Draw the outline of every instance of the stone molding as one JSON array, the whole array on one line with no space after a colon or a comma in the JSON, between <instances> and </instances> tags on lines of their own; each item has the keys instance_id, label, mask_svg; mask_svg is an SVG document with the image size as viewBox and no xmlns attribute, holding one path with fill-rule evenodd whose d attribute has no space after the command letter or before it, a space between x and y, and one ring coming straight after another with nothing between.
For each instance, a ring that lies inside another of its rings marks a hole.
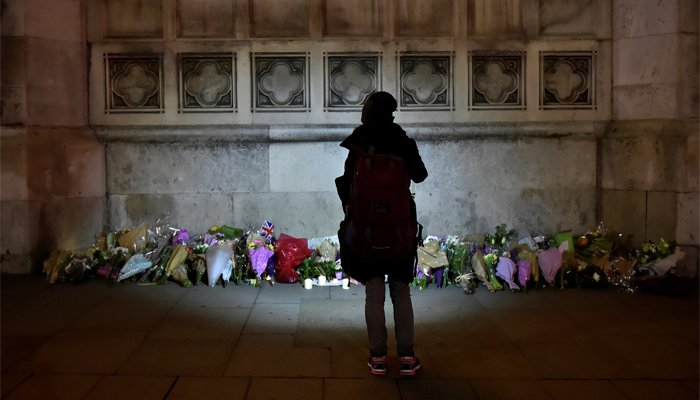
<instances>
[{"instance_id":1,"label":"stone molding","mask_svg":"<svg viewBox=\"0 0 700 400\"><path fill-rule=\"evenodd\" d=\"M174 127L170 126L92 126L98 138L105 142L142 142L149 143L193 141L199 142L215 140L214 141L270 143L281 142L308 142L341 141L350 134L357 125L345 124L331 125L195 125ZM442 123L400 124L409 136L417 140L426 141L465 140L483 139L514 140L531 137L542 138L555 138L568 137L588 139L602 136L606 130L606 122L544 122L510 123L477 122L473 123Z\"/></svg>"}]
</instances>

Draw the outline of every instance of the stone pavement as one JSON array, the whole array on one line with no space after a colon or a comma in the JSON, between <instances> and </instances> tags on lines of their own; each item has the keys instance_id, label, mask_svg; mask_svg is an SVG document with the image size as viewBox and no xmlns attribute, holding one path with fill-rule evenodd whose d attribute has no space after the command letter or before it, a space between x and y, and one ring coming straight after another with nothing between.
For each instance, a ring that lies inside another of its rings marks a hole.
<instances>
[{"instance_id":1,"label":"stone pavement","mask_svg":"<svg viewBox=\"0 0 700 400\"><path fill-rule=\"evenodd\" d=\"M49 284L40 276L2 276L1 397L9 399L287 399L405 399L698 399L699 321L698 298L683 300L640 293L630 295L594 290L534 291L527 294L490 293L480 286L475 296L466 296L458 288L412 290L416 319L416 352L423 365L417 377L403 379L392 348L387 377L371 377L365 364L368 355L363 313L363 288L317 287L305 291L301 285L205 287L183 288L171 282L163 286L107 285L96 279L81 285ZM392 312L387 306L388 328L393 331Z\"/></svg>"}]
</instances>

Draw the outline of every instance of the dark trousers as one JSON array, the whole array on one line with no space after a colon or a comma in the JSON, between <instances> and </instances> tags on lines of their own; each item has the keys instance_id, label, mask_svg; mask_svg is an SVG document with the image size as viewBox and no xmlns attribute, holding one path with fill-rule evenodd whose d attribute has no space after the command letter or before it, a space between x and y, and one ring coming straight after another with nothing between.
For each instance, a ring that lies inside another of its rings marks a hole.
<instances>
[{"instance_id":1,"label":"dark trousers","mask_svg":"<svg viewBox=\"0 0 700 400\"><path fill-rule=\"evenodd\" d=\"M365 316L370 345L370 352L373 357L381 357L387 355L387 333L384 310L385 288L384 276L370 278L365 284L366 301L365 306ZM410 292L408 284L390 276L389 281L390 296L393 304L394 311L395 331L397 342L397 352L400 357L414 357L413 347L414 343L414 318Z\"/></svg>"}]
</instances>

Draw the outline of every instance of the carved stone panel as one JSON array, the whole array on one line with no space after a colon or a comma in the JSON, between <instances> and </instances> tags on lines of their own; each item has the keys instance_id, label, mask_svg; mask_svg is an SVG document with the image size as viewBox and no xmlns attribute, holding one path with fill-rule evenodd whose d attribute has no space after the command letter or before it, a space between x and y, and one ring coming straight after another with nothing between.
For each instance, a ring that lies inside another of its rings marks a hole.
<instances>
[{"instance_id":1,"label":"carved stone panel","mask_svg":"<svg viewBox=\"0 0 700 400\"><path fill-rule=\"evenodd\" d=\"M277 37L281 38L292 37L309 37L309 0L249 0L250 20L250 33L251 37L262 38L268 38Z\"/></svg>"},{"instance_id":2,"label":"carved stone panel","mask_svg":"<svg viewBox=\"0 0 700 400\"><path fill-rule=\"evenodd\" d=\"M540 107L545 108L595 108L595 66L596 52L540 52Z\"/></svg>"},{"instance_id":3,"label":"carved stone panel","mask_svg":"<svg viewBox=\"0 0 700 400\"><path fill-rule=\"evenodd\" d=\"M455 0L398 0L397 5L397 35L403 37L419 37L423 36L440 37L446 37L453 36L454 16Z\"/></svg>"},{"instance_id":4,"label":"carved stone panel","mask_svg":"<svg viewBox=\"0 0 700 400\"><path fill-rule=\"evenodd\" d=\"M309 55L305 53L253 53L251 57L254 68L253 81L253 112L273 111L277 112L284 111L308 111L310 106L309 97L309 91L308 63Z\"/></svg>"},{"instance_id":5,"label":"carved stone panel","mask_svg":"<svg viewBox=\"0 0 700 400\"><path fill-rule=\"evenodd\" d=\"M343 0L323 0L324 26L324 36L354 36L381 37L383 33L382 27L383 9L383 0L355 0L351 1Z\"/></svg>"},{"instance_id":6,"label":"carved stone panel","mask_svg":"<svg viewBox=\"0 0 700 400\"><path fill-rule=\"evenodd\" d=\"M381 56L374 54L330 54L326 57L325 106L328 111L336 111L357 110L361 109L369 95L381 89Z\"/></svg>"},{"instance_id":7,"label":"carved stone panel","mask_svg":"<svg viewBox=\"0 0 700 400\"><path fill-rule=\"evenodd\" d=\"M400 109L446 110L453 109L452 66L452 53L430 53L420 54L410 53L410 55L404 54L399 54L400 78L399 87L400 98L399 105Z\"/></svg>"},{"instance_id":8,"label":"carved stone panel","mask_svg":"<svg viewBox=\"0 0 700 400\"><path fill-rule=\"evenodd\" d=\"M524 94L524 54L519 52L509 52L507 53L473 53L469 56L471 83L469 99L469 109L495 109L514 108L525 109Z\"/></svg>"},{"instance_id":9,"label":"carved stone panel","mask_svg":"<svg viewBox=\"0 0 700 400\"><path fill-rule=\"evenodd\" d=\"M163 112L163 104L162 55L157 54L139 55L127 55L105 54L106 78L106 113L129 112Z\"/></svg>"},{"instance_id":10,"label":"carved stone panel","mask_svg":"<svg viewBox=\"0 0 700 400\"><path fill-rule=\"evenodd\" d=\"M177 0L178 37L183 37L194 38L203 37L207 38L230 37L235 37L235 0L208 0L204 2L188 0Z\"/></svg>"},{"instance_id":11,"label":"carved stone panel","mask_svg":"<svg viewBox=\"0 0 700 400\"><path fill-rule=\"evenodd\" d=\"M229 112L236 110L236 59L234 54L189 54L185 53L179 55L179 106L181 112Z\"/></svg>"},{"instance_id":12,"label":"carved stone panel","mask_svg":"<svg viewBox=\"0 0 700 400\"><path fill-rule=\"evenodd\" d=\"M162 0L105 0L106 4L106 37L149 37L158 38L163 36L163 13Z\"/></svg>"},{"instance_id":13,"label":"carved stone panel","mask_svg":"<svg viewBox=\"0 0 700 400\"><path fill-rule=\"evenodd\" d=\"M468 24L468 32L470 35L483 36L520 36L523 32L523 15L522 17L523 3L527 0L468 0L468 8L467 12Z\"/></svg>"},{"instance_id":14,"label":"carved stone panel","mask_svg":"<svg viewBox=\"0 0 700 400\"><path fill-rule=\"evenodd\" d=\"M540 31L542 35L593 35L596 30L595 19L597 8L597 0L539 0L540 24Z\"/></svg>"}]
</instances>

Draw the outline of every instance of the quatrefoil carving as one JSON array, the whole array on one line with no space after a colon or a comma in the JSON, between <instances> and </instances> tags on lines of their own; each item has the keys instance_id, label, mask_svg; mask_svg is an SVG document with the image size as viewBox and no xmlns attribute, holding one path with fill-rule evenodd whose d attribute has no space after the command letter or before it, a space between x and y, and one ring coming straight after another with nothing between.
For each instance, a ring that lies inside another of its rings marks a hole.
<instances>
[{"instance_id":1,"label":"quatrefoil carving","mask_svg":"<svg viewBox=\"0 0 700 400\"><path fill-rule=\"evenodd\" d=\"M500 104L506 101L510 95L518 89L518 74L514 71L502 60L495 59L487 62L483 67L474 73L474 86L479 92L483 94L487 101L492 104Z\"/></svg>"},{"instance_id":2,"label":"quatrefoil carving","mask_svg":"<svg viewBox=\"0 0 700 400\"><path fill-rule=\"evenodd\" d=\"M419 60L414 66L413 70L405 74L404 78L402 82L403 89L411 95L417 103L424 105L429 105L433 103L439 95L447 89L448 81L447 75L442 71L438 70L430 60Z\"/></svg>"},{"instance_id":3,"label":"quatrefoil carving","mask_svg":"<svg viewBox=\"0 0 700 400\"><path fill-rule=\"evenodd\" d=\"M220 67L215 63L210 61L203 61L198 64L196 68L187 75L185 79L185 88L188 93L196 99L199 104L205 107L211 107L216 105L224 95L230 91L231 87L231 79L226 72L222 71Z\"/></svg>"},{"instance_id":4,"label":"quatrefoil carving","mask_svg":"<svg viewBox=\"0 0 700 400\"><path fill-rule=\"evenodd\" d=\"M260 75L259 84L258 86L262 93L269 97L271 102L278 106L282 106L290 104L294 98L302 92L304 88L304 80L302 74L294 69L287 63L280 60L271 63L267 70Z\"/></svg>"},{"instance_id":5,"label":"quatrefoil carving","mask_svg":"<svg viewBox=\"0 0 700 400\"><path fill-rule=\"evenodd\" d=\"M129 62L117 73L113 76L113 89L114 93L121 97L129 107L137 108L145 105L149 98L157 92L158 88L158 76L154 73L148 70L143 64L135 62Z\"/></svg>"}]
</instances>

